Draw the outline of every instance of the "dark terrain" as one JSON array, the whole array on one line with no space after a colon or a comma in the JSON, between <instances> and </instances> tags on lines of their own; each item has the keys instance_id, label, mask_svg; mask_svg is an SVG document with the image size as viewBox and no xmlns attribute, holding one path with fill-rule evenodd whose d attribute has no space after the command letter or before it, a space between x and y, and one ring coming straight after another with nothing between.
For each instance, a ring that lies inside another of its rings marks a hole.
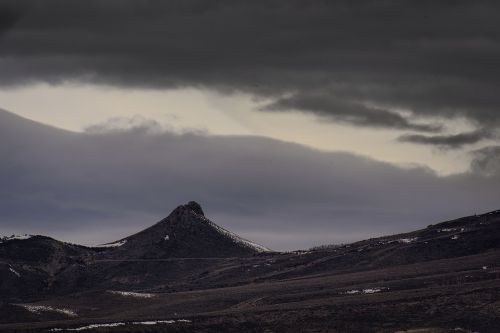
<instances>
[{"instance_id":1,"label":"dark terrain","mask_svg":"<svg viewBox=\"0 0 500 333\"><path fill-rule=\"evenodd\" d=\"M146 230L103 247L87 247L65 243L43 236L0 239L0 331L25 332L63 331L108 332L399 332L500 332L500 211L440 223L414 232L365 240L348 245L319 247L308 251L278 253L241 239L208 220L197 203L191 202L177 208L166 218ZM94 324L108 325L85 327Z\"/></svg>"}]
</instances>

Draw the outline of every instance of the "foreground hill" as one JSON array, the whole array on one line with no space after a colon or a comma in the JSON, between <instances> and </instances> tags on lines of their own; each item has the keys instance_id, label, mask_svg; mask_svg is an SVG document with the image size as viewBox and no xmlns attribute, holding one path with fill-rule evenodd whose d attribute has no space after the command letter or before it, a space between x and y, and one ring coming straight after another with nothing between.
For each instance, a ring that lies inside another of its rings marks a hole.
<instances>
[{"instance_id":1,"label":"foreground hill","mask_svg":"<svg viewBox=\"0 0 500 333\"><path fill-rule=\"evenodd\" d=\"M53 289L57 284L57 274L62 271L74 270L74 268L82 265L84 259L90 255L90 250L82 246L70 244L58 241L49 237L25 235L19 236L4 237L0 238L0 298L4 299L29 299L39 297L44 291Z\"/></svg>"},{"instance_id":2,"label":"foreground hill","mask_svg":"<svg viewBox=\"0 0 500 333\"><path fill-rule=\"evenodd\" d=\"M276 253L242 239L209 221L198 204L191 202L177 208L166 218L146 230L100 248L89 248L63 243L41 236L24 239L8 239L0 243L1 278L0 331L47 331L51 329L71 329L100 332L360 332L393 332L410 329L428 329L420 332L499 332L500 325L500 211L448 221L409 233L371 239L341 246L325 246L307 251Z\"/></svg>"}]
</instances>

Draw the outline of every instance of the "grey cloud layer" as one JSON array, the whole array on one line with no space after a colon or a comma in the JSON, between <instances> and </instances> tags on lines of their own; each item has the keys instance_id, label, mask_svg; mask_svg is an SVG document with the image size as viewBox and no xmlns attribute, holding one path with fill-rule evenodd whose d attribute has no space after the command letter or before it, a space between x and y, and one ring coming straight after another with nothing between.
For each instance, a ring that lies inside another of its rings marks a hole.
<instances>
[{"instance_id":1,"label":"grey cloud layer","mask_svg":"<svg viewBox=\"0 0 500 333\"><path fill-rule=\"evenodd\" d=\"M492 176L500 174L500 146L490 146L475 151L473 153L475 157L472 163L471 167L474 172L482 174Z\"/></svg>"},{"instance_id":2,"label":"grey cloud layer","mask_svg":"<svg viewBox=\"0 0 500 333\"><path fill-rule=\"evenodd\" d=\"M475 131L453 135L439 135L431 136L419 135L417 134L413 135L409 134L400 136L398 140L402 142L409 142L418 144L429 145L435 145L440 146L444 148L457 149L470 144L474 144L482 140L490 138L492 135L489 131L485 130L478 130Z\"/></svg>"},{"instance_id":3,"label":"grey cloud layer","mask_svg":"<svg viewBox=\"0 0 500 333\"><path fill-rule=\"evenodd\" d=\"M389 127L406 130L411 130L429 132L435 132L441 129L441 126L434 124L420 124L412 122L398 113L383 109L368 106L358 103L345 101L335 97L316 94L314 95L293 95L295 96L280 99L264 107L264 110L277 111L300 110L305 110L323 116L329 116L337 120L361 126L382 127Z\"/></svg>"},{"instance_id":4,"label":"grey cloud layer","mask_svg":"<svg viewBox=\"0 0 500 333\"><path fill-rule=\"evenodd\" d=\"M0 230L21 230L25 232L41 232L83 242L110 241L147 226L165 215L176 205L189 200L196 200L202 203L207 214L218 223L276 249L304 248L320 243L341 242L416 228L444 219L498 208L500 178L497 172L499 161L491 158L491 152L477 152L475 172L447 177L439 177L427 169L405 169L346 153L325 153L294 144L259 137L209 136L191 133L185 134L162 133L147 131L148 122L138 122L138 130L105 130L105 123L92 133L71 133L40 125L5 112L0 112Z\"/></svg>"},{"instance_id":5,"label":"grey cloud layer","mask_svg":"<svg viewBox=\"0 0 500 333\"><path fill-rule=\"evenodd\" d=\"M409 110L416 117L465 117L483 126L498 127L500 118L497 108L500 103L500 29L498 22L500 3L492 1L312 1L283 0L269 1L137 1L121 0L95 1L47 0L43 1L17 1L25 6L24 15L0 41L0 85L14 85L37 81L59 83L68 80L80 80L124 86L173 87L193 86L230 91L238 90L275 98L280 107L290 106L290 101L280 97L292 95L293 105L305 112L313 112L355 125L385 127L421 131L434 129L433 124L422 124L387 110L394 108ZM321 97L321 108L310 108L310 96ZM378 108L359 107L370 104ZM339 106L347 107L339 112Z\"/></svg>"}]
</instances>

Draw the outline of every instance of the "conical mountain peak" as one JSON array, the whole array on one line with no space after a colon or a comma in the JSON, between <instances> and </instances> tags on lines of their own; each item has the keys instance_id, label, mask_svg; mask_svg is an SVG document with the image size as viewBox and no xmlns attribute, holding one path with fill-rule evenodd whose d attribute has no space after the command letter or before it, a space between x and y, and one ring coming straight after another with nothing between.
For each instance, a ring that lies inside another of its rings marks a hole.
<instances>
[{"instance_id":1,"label":"conical mountain peak","mask_svg":"<svg viewBox=\"0 0 500 333\"><path fill-rule=\"evenodd\" d=\"M113 256L142 258L199 257L233 257L249 255L270 250L259 245L244 239L233 233L223 228L206 218L200 204L194 201L190 201L186 204L178 206L168 216L149 228L112 244L110 251L114 252Z\"/></svg>"}]
</instances>

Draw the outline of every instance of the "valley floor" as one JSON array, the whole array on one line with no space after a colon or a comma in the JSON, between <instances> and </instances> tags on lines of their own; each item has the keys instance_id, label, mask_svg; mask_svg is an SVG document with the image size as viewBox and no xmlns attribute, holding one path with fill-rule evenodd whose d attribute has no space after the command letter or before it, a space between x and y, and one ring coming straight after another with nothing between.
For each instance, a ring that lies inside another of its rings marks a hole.
<instances>
[{"instance_id":1,"label":"valley floor","mask_svg":"<svg viewBox=\"0 0 500 333\"><path fill-rule=\"evenodd\" d=\"M500 251L490 251L489 253L364 271L313 274L270 281L248 283L238 286L175 292L156 291L142 292L91 291L45 300L36 304L54 309L72 309L78 316L66 316L62 314L52 320L40 322L1 324L0 330L16 332L23 331L47 331L65 328L90 332L388 332L435 327L431 332L469 332L494 333L500 330ZM276 256L249 257L247 266L256 269L270 260L280 261ZM229 266L241 263L241 260L225 259L224 263ZM142 325L137 322L156 321L170 321ZM87 327L99 323L108 323L104 326ZM301 259L313 254L302 254ZM124 323L115 327L112 323Z\"/></svg>"}]
</instances>

